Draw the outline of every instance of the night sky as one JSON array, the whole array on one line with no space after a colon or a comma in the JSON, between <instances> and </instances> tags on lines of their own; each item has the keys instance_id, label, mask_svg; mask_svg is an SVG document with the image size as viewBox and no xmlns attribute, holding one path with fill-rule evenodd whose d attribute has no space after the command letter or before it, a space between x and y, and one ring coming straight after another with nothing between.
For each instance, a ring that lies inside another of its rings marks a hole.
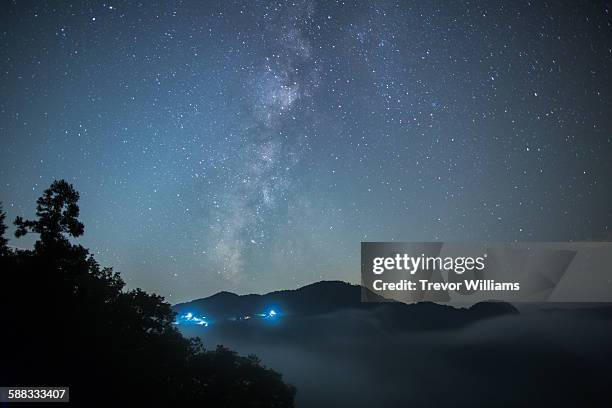
<instances>
[{"instance_id":1,"label":"night sky","mask_svg":"<svg viewBox=\"0 0 612 408\"><path fill-rule=\"evenodd\" d=\"M11 221L16 216L34 217L35 200L54 179L67 178L81 193L80 207L86 234L77 241L90 249L102 265L116 267L130 286L155 291L173 303L226 290L243 293L293 288L323 279L359 280L359 241L415 240L420 241L606 240L612 238L612 29L609 3L597 1L535 2L382 2L224 1L186 2L1 2L0 20L0 198ZM11 246L29 248L34 239L10 239Z\"/></svg>"}]
</instances>

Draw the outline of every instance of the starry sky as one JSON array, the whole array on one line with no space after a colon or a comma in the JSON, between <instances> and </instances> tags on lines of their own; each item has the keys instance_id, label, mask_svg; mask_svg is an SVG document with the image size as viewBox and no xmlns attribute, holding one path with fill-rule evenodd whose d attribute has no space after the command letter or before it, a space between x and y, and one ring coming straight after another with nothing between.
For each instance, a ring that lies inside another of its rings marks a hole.
<instances>
[{"instance_id":1,"label":"starry sky","mask_svg":"<svg viewBox=\"0 0 612 408\"><path fill-rule=\"evenodd\" d=\"M35 200L54 179L65 178L81 192L81 218L87 230L78 241L90 249L101 264L119 269L129 286L162 293L172 303L227 290L244 293L293 288L327 278L358 282L360 241L416 240L421 241L608 240L612 238L612 31L609 3L598 1L462 1L223 1L76 2L2 1L0 15L0 197L9 218L34 215ZM10 240L10 245L29 248L34 237Z\"/></svg>"}]
</instances>

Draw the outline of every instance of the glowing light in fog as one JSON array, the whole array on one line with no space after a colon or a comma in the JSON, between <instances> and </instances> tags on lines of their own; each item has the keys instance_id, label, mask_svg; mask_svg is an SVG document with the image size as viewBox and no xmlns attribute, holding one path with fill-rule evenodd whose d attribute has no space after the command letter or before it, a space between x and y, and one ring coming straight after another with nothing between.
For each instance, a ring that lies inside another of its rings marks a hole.
<instances>
[{"instance_id":1,"label":"glowing light in fog","mask_svg":"<svg viewBox=\"0 0 612 408\"><path fill-rule=\"evenodd\" d=\"M194 313L189 312L188 313L178 316L176 322L175 320L175 324L198 325L207 327L209 324L205 319L207 318L204 316L198 317L193 314Z\"/></svg>"},{"instance_id":2,"label":"glowing light in fog","mask_svg":"<svg viewBox=\"0 0 612 408\"><path fill-rule=\"evenodd\" d=\"M279 315L277 311L273 309L271 309L266 313L261 316L265 318L263 319L277 319Z\"/></svg>"}]
</instances>

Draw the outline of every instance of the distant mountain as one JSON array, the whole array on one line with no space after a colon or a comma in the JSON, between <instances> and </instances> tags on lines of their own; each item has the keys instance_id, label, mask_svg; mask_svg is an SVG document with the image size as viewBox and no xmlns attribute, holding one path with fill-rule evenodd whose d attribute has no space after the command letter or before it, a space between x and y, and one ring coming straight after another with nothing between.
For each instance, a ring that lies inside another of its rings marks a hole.
<instances>
[{"instance_id":1,"label":"distant mountain","mask_svg":"<svg viewBox=\"0 0 612 408\"><path fill-rule=\"evenodd\" d=\"M343 408L415 406L524 406L527 400L531 405L550 406L610 406L608 361L612 361L612 313L603 309L560 310L567 305L554 305L554 310L527 310L521 304L521 315L511 304L495 302L478 303L468 308L459 308L426 302L409 305L397 302L361 303L361 286L338 282L323 281L294 290L242 296L227 292L176 305L175 311L207 317L211 325L179 324L178 328L186 336L199 338L206 349L213 349L220 343L245 355L256 354L265 365L283 374L283 379L297 387L296 406L302 408L328 406ZM278 314L270 318L270 310L275 310ZM252 316L248 319L234 319L243 316ZM369 298L377 295L365 292Z\"/></svg>"},{"instance_id":2,"label":"distant mountain","mask_svg":"<svg viewBox=\"0 0 612 408\"><path fill-rule=\"evenodd\" d=\"M511 304L497 302L485 302L477 304L468 309L461 309L433 303L421 303L409 305L397 302L390 302L360 286L340 281L322 281L293 290L277 291L262 295L253 294L247 295L239 295L228 292L221 292L209 297L178 304L173 307L178 314L192 313L205 316L210 320L218 322L275 311L283 317L303 318L350 310L370 311L369 315L390 327L400 329L415 328L444 328L460 326L480 319L509 314L519 313ZM367 291L368 299L381 302L361 302L362 291Z\"/></svg>"},{"instance_id":3,"label":"distant mountain","mask_svg":"<svg viewBox=\"0 0 612 408\"><path fill-rule=\"evenodd\" d=\"M201 313L214 319L222 319L267 312L273 307L286 316L296 316L315 315L348 308L360 308L367 304L361 304L361 287L338 281L322 281L293 290L277 291L262 295L253 294L247 295L238 295L228 292L220 292L209 297L175 305L174 310L180 313L187 312Z\"/></svg>"}]
</instances>

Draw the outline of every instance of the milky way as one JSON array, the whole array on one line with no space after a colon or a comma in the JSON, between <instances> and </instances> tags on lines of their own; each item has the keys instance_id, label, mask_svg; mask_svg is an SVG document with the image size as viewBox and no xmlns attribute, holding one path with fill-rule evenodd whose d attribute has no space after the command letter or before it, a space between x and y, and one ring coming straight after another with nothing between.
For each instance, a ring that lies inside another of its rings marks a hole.
<instances>
[{"instance_id":1,"label":"milky way","mask_svg":"<svg viewBox=\"0 0 612 408\"><path fill-rule=\"evenodd\" d=\"M79 242L90 248L100 262L120 270L130 286L153 290L176 302L226 289L243 293L295 287L322 279L359 280L359 242L402 240L432 241L603 240L612 238L612 95L612 30L608 4L592 2L348 2L294 1L296 2L106 2L4 2L0 16L0 140L0 198L10 218L33 215L36 197L56 178L67 178L80 192L85 235ZM28 247L33 241L10 239L13 246Z\"/></svg>"},{"instance_id":2,"label":"milky way","mask_svg":"<svg viewBox=\"0 0 612 408\"><path fill-rule=\"evenodd\" d=\"M314 6L311 2L298 2L287 8L270 8L264 13L260 22L269 52L260 66L255 66L243 89L244 95L249 95L248 110L253 122L244 133L237 155L240 159L230 171L241 179L225 188L221 200L224 204L217 212L213 229L215 243L212 250L217 271L225 277L234 280L243 278L243 272L248 261L246 253L258 250L273 238L267 235L266 226L274 222L275 208L286 205L291 184L291 170L300 157L300 151L292 148L292 141L281 132L284 120L292 120L293 107L303 98L308 98L318 81L311 63L312 45L303 32L304 28L313 22L312 17Z\"/></svg>"}]
</instances>

